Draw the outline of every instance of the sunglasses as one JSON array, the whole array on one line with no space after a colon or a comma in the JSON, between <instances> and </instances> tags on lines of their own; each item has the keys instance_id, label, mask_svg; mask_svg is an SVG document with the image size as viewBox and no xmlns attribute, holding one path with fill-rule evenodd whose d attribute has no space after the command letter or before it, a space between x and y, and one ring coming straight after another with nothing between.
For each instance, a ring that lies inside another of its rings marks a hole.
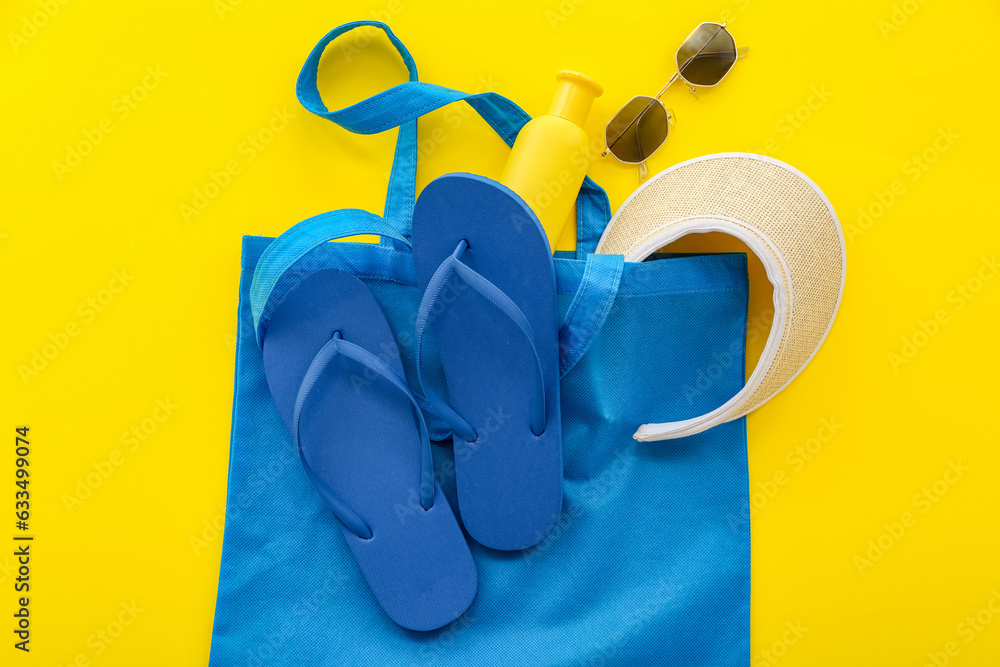
<instances>
[{"instance_id":1,"label":"sunglasses","mask_svg":"<svg viewBox=\"0 0 1000 667\"><path fill-rule=\"evenodd\" d=\"M721 82L733 67L737 59L744 57L749 51L748 46L738 49L734 39L723 24L707 22L699 24L677 49L676 58L677 71L655 97L635 96L608 122L605 131L606 150L602 153L602 157L610 153L622 162L640 165L640 179L645 173L645 162L666 140L669 128L674 124L674 114L663 105L660 98L675 81L681 80L695 93L697 87L712 87Z\"/></svg>"}]
</instances>

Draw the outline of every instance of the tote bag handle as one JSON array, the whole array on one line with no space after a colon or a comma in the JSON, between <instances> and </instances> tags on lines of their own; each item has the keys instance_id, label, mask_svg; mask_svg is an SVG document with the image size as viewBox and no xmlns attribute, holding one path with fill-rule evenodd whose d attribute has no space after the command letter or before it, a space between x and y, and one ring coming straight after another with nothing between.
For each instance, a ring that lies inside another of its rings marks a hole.
<instances>
[{"instance_id":1,"label":"tote bag handle","mask_svg":"<svg viewBox=\"0 0 1000 667\"><path fill-rule=\"evenodd\" d=\"M298 77L296 92L301 104L309 111L357 134L372 134L400 127L383 217L353 208L323 213L293 226L267 248L258 261L250 291L251 310L258 342L262 344L269 316L282 296L281 281L287 270L301 261L313 249L330 240L366 233L379 235L383 243L408 251L414 206L417 157L417 117L453 102L466 101L510 146L530 116L512 101L494 92L470 94L419 81L415 62L406 48L386 24L376 21L356 21L339 26L324 36L311 51ZM598 255L593 253L612 212L604 189L586 177L577 200L577 258L586 260L584 276L560 328L560 375L565 375L587 351L605 321L616 297L624 262L621 255ZM339 36L365 25L382 29L401 56L409 73L409 80L343 109L331 111L322 103L317 84L318 64L326 47Z\"/></svg>"},{"instance_id":2,"label":"tote bag handle","mask_svg":"<svg viewBox=\"0 0 1000 667\"><path fill-rule=\"evenodd\" d=\"M409 241L415 195L415 182L418 151L416 118L453 102L463 101L471 106L510 147L521 128L531 117L517 105L505 97L493 92L471 94L419 81L415 62L403 44L385 23L374 21L355 21L337 27L322 38L311 51L298 77L296 92L300 103L309 111L356 134L374 134L396 127L400 128L387 194L383 219L403 237ZM330 111L322 101L317 84L317 71L323 52L332 41L351 30L368 26L383 30L402 58L409 73L409 80L343 109ZM584 182L577 200L577 258L582 259L594 251L611 214L607 194L588 176Z\"/></svg>"}]
</instances>

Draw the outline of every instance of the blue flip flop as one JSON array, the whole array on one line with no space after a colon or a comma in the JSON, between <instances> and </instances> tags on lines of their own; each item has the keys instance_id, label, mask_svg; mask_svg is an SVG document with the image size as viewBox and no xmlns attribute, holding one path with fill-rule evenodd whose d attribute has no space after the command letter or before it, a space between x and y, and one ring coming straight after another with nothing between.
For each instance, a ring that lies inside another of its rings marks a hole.
<instances>
[{"instance_id":1,"label":"blue flip flop","mask_svg":"<svg viewBox=\"0 0 1000 667\"><path fill-rule=\"evenodd\" d=\"M497 550L518 550L534 546L546 536L560 516L562 500L562 468L559 388L558 307L552 253L545 234L534 213L518 195L493 180L471 174L448 174L428 183L416 202L412 229L413 251L418 287L424 291L417 319L418 377L427 400L453 428L459 510L466 530L478 543ZM421 344L428 323L436 339L444 371L450 404L434 394L423 381L420 359Z\"/></svg>"},{"instance_id":2,"label":"blue flip flop","mask_svg":"<svg viewBox=\"0 0 1000 667\"><path fill-rule=\"evenodd\" d=\"M432 630L452 622L468 608L477 593L477 572L465 537L435 477L426 427L415 397L408 387L395 339L381 309L366 284L346 273L331 269L312 273L288 293L271 317L262 346L267 385L286 424L294 435L305 474L339 519L343 535L379 604L396 624L412 630Z\"/></svg>"}]
</instances>

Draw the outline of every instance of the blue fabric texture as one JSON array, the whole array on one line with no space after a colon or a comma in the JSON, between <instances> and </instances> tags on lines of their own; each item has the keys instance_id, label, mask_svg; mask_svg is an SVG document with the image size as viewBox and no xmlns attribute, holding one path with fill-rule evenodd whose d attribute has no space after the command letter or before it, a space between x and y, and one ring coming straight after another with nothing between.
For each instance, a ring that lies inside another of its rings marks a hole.
<instances>
[{"instance_id":1,"label":"blue fabric texture","mask_svg":"<svg viewBox=\"0 0 1000 667\"><path fill-rule=\"evenodd\" d=\"M360 211L335 211L299 224L279 239L244 236L226 522L210 662L213 667L253 665L632 666L745 666L749 661L750 554L745 420L735 420L689 438L640 444L631 437L638 424L691 418L720 405L743 385L748 286L744 254L669 256L641 263L623 263L620 257L590 255L611 212L605 193L588 178L578 201L578 251L556 254L555 267L560 315L560 393L564 472L563 512L553 531L537 546L521 552L498 552L470 543L479 574L479 590L469 610L451 625L427 633L397 627L378 606L341 534L339 521L309 482L298 460L296 445L267 387L260 343L266 336L268 315L295 284L316 271L331 267L356 275L374 295L398 345L406 382L417 388L414 323L420 299L409 246L416 150L416 117L456 100L472 105L509 144L528 117L516 105L493 93L471 96L418 82L412 59L385 24L358 21L331 32L310 54L297 88L305 108L359 133L401 128L384 216ZM315 69L326 45L340 34L365 24L385 31L408 65L410 81L339 112L327 111L315 89ZM436 474L450 505L457 508L454 459L449 440L433 447ZM426 378L436 393L448 399L433 336L422 353ZM422 402L431 439L448 438L450 428ZM329 243L325 240L357 233L378 233L381 244Z\"/></svg>"}]
</instances>

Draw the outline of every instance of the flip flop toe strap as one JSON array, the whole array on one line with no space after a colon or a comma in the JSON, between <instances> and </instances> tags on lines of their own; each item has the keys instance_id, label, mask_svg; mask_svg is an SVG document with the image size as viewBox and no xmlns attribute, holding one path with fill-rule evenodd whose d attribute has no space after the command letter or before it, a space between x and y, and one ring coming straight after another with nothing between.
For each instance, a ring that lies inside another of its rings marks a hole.
<instances>
[{"instance_id":1,"label":"flip flop toe strap","mask_svg":"<svg viewBox=\"0 0 1000 667\"><path fill-rule=\"evenodd\" d=\"M426 425L416 397L401 378L391 368L375 355L363 348L342 338L338 330L329 341L314 356L299 387L293 413L293 432L299 456L308 479L332 508L338 519L353 533L363 539L371 539L372 531L365 521L340 498L313 470L306 459L300 441L300 417L307 398L318 379L331 360L339 354L358 363L380 375L407 396L417 415L421 442L420 499L421 507L426 510L432 508L436 489L432 457Z\"/></svg>"},{"instance_id":2,"label":"flip flop toe strap","mask_svg":"<svg viewBox=\"0 0 1000 667\"><path fill-rule=\"evenodd\" d=\"M546 419L545 392L544 378L541 361L535 343L535 337L530 323L519 307L498 287L459 259L469 246L465 240L461 240L453 253L443 260L429 281L422 297L416 322L417 337L416 354L417 375L421 390L427 400L443 419L450 424L458 435L469 443L478 439L475 430L445 402L424 384L421 360L422 340L431 309L437 302L452 270L470 286L516 324L530 345L535 361L534 388L531 419L531 431L537 436L544 434Z\"/></svg>"}]
</instances>

